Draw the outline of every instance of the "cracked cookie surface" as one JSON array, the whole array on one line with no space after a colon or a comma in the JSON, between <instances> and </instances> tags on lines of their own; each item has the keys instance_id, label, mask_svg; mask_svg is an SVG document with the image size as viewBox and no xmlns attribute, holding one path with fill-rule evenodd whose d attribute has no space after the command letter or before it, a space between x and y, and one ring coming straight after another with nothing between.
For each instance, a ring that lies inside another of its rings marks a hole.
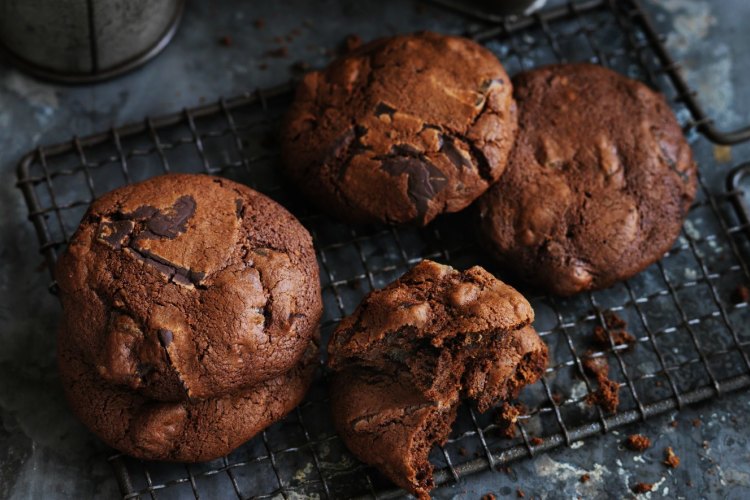
<instances>
[{"instance_id":1,"label":"cracked cookie surface","mask_svg":"<svg viewBox=\"0 0 750 500\"><path fill-rule=\"evenodd\" d=\"M558 295L570 295L586 290L604 288L632 276L660 258L671 246L679 232L696 192L697 168L680 126L664 98L644 85L602 67L586 64L546 66L514 77L514 92L519 108L519 134L502 179L482 196L478 202L480 231L486 248L510 271L521 279Z\"/></svg>"},{"instance_id":2,"label":"cracked cookie surface","mask_svg":"<svg viewBox=\"0 0 750 500\"><path fill-rule=\"evenodd\" d=\"M419 33L375 40L341 57L324 70L307 74L299 87L282 129L282 153L286 172L306 195L329 213L352 222L377 222L426 224L441 213L459 211L467 206L502 175L517 129L515 105L510 81L501 64L490 51L467 39L430 33Z\"/></svg>"},{"instance_id":3,"label":"cracked cookie surface","mask_svg":"<svg viewBox=\"0 0 750 500\"><path fill-rule=\"evenodd\" d=\"M331 393L334 422L345 443L363 461L375 465L398 485L425 499L433 485L432 470L428 457L431 447L447 438L461 400L471 400L481 412L499 402L515 398L523 387L536 381L547 365L547 347L530 325L534 317L532 308L523 296L478 266L462 272L430 261L423 261L384 289L371 292L351 315L341 321L329 342L329 366L333 371Z\"/></svg>"},{"instance_id":4,"label":"cracked cookie surface","mask_svg":"<svg viewBox=\"0 0 750 500\"><path fill-rule=\"evenodd\" d=\"M106 194L92 204L55 269L64 311L63 326L73 333L84 358L106 383L129 388L151 399L164 401L197 400L220 397L281 375L296 365L317 329L322 309L317 263L310 236L303 226L280 205L247 187L225 179L204 175L170 175L153 178Z\"/></svg>"},{"instance_id":5,"label":"cracked cookie surface","mask_svg":"<svg viewBox=\"0 0 750 500\"><path fill-rule=\"evenodd\" d=\"M100 377L95 367L84 360L84 353L79 349L77 336L64 327L58 336L58 358L61 380L70 406L81 421L106 444L129 455L146 460L160 460L186 462L207 461L227 454L268 426L282 418L301 402L312 380L319 358L318 338L309 341L301 359L288 372L225 396L196 401L182 401L168 402L151 400L127 388L110 384Z\"/></svg>"}]
</instances>

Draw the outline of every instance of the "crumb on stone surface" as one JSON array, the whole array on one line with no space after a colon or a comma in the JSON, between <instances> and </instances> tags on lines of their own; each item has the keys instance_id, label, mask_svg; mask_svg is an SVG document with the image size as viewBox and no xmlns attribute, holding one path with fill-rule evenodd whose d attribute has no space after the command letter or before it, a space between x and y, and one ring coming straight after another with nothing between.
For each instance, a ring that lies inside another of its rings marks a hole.
<instances>
[{"instance_id":1,"label":"crumb on stone surface","mask_svg":"<svg viewBox=\"0 0 750 500\"><path fill-rule=\"evenodd\" d=\"M665 457L664 464L671 468L677 468L680 464L680 460L678 456L673 451L672 447L667 447L665 450Z\"/></svg>"},{"instance_id":2,"label":"crumb on stone surface","mask_svg":"<svg viewBox=\"0 0 750 500\"><path fill-rule=\"evenodd\" d=\"M587 483L590 479L590 475L587 473L585 474L583 474L580 478L580 482L583 483Z\"/></svg>"},{"instance_id":3,"label":"crumb on stone surface","mask_svg":"<svg viewBox=\"0 0 750 500\"><path fill-rule=\"evenodd\" d=\"M530 439L530 444L532 444L534 446L538 446L542 444L544 442L542 438L538 437L534 437Z\"/></svg>"},{"instance_id":4,"label":"crumb on stone surface","mask_svg":"<svg viewBox=\"0 0 750 500\"><path fill-rule=\"evenodd\" d=\"M692 420L692 423L693 427L700 427L701 423L701 420L697 418L696 418Z\"/></svg>"},{"instance_id":5,"label":"crumb on stone surface","mask_svg":"<svg viewBox=\"0 0 750 500\"><path fill-rule=\"evenodd\" d=\"M464 447L462 446L458 448L458 453L459 455L464 457L468 456L468 450Z\"/></svg>"},{"instance_id":6,"label":"crumb on stone surface","mask_svg":"<svg viewBox=\"0 0 750 500\"><path fill-rule=\"evenodd\" d=\"M517 497L519 498L523 498L525 497L525 493L522 489L518 488L517 489Z\"/></svg>"},{"instance_id":7,"label":"crumb on stone surface","mask_svg":"<svg viewBox=\"0 0 750 500\"><path fill-rule=\"evenodd\" d=\"M258 18L254 20L253 24L256 29L260 30L264 28L266 23L264 18Z\"/></svg>"},{"instance_id":8,"label":"crumb on stone surface","mask_svg":"<svg viewBox=\"0 0 750 500\"><path fill-rule=\"evenodd\" d=\"M678 426L678 421L676 420L672 420L669 425L673 428L677 428Z\"/></svg>"},{"instance_id":9,"label":"crumb on stone surface","mask_svg":"<svg viewBox=\"0 0 750 500\"><path fill-rule=\"evenodd\" d=\"M219 44L223 46L227 47L231 46L233 42L232 37L228 35L225 35L219 38Z\"/></svg>"},{"instance_id":10,"label":"crumb on stone surface","mask_svg":"<svg viewBox=\"0 0 750 500\"><path fill-rule=\"evenodd\" d=\"M650 439L646 436L641 434L635 434L628 436L625 442L626 447L631 450L641 452L651 447L651 443Z\"/></svg>"},{"instance_id":11,"label":"crumb on stone surface","mask_svg":"<svg viewBox=\"0 0 750 500\"><path fill-rule=\"evenodd\" d=\"M496 496L492 493L485 493L481 498L481 500L496 500Z\"/></svg>"},{"instance_id":12,"label":"crumb on stone surface","mask_svg":"<svg viewBox=\"0 0 750 500\"><path fill-rule=\"evenodd\" d=\"M652 491L653 487L653 483L649 483L637 482L632 488L633 492L637 494L643 494Z\"/></svg>"}]
</instances>

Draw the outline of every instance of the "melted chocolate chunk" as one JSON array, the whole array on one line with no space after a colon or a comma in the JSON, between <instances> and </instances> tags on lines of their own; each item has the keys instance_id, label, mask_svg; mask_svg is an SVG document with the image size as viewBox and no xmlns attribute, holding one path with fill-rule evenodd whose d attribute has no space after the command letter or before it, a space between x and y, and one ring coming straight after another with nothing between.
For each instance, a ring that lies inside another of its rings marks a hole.
<instances>
[{"instance_id":1,"label":"melted chocolate chunk","mask_svg":"<svg viewBox=\"0 0 750 500\"><path fill-rule=\"evenodd\" d=\"M135 226L134 222L129 220L119 220L115 221L107 221L100 224L98 232L97 240L106 244L115 249L120 249L132 232Z\"/></svg>"},{"instance_id":2,"label":"melted chocolate chunk","mask_svg":"<svg viewBox=\"0 0 750 500\"><path fill-rule=\"evenodd\" d=\"M419 219L423 218L427 211L429 201L433 199L437 193L443 189L447 183L445 175L421 154L417 156L407 156L391 155L379 158L382 162L382 170L394 176L408 174L408 194L417 209ZM400 150L407 153L411 146Z\"/></svg>"},{"instance_id":3,"label":"melted chocolate chunk","mask_svg":"<svg viewBox=\"0 0 750 500\"><path fill-rule=\"evenodd\" d=\"M440 151L457 167L471 169L472 165L471 160L465 156L461 150L456 145L453 137L445 135L441 135L441 147Z\"/></svg>"}]
</instances>

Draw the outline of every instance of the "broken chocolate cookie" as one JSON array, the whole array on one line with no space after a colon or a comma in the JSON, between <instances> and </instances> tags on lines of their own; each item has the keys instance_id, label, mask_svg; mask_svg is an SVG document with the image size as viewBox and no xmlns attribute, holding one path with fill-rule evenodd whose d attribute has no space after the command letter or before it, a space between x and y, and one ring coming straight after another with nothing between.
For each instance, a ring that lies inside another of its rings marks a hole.
<instances>
[{"instance_id":1,"label":"broken chocolate cookie","mask_svg":"<svg viewBox=\"0 0 750 500\"><path fill-rule=\"evenodd\" d=\"M440 213L461 211L487 189L503 172L517 129L515 105L510 81L501 64L490 51L467 39L430 33L419 33L376 40L345 54L324 70L308 73L299 87L282 129L282 151L286 172L306 194L324 210L347 221L427 224Z\"/></svg>"},{"instance_id":2,"label":"broken chocolate cookie","mask_svg":"<svg viewBox=\"0 0 750 500\"><path fill-rule=\"evenodd\" d=\"M515 398L524 386L536 382L547 365L547 347L530 325L534 316L531 306L519 293L478 266L463 272L429 261L423 261L395 282L367 296L352 315L342 320L329 342L329 366L334 372L331 389L334 420L344 442L361 460L375 465L397 484L424 498L433 485L432 468L427 458L431 447L447 439L459 402L470 399L482 412L498 402Z\"/></svg>"}]
</instances>

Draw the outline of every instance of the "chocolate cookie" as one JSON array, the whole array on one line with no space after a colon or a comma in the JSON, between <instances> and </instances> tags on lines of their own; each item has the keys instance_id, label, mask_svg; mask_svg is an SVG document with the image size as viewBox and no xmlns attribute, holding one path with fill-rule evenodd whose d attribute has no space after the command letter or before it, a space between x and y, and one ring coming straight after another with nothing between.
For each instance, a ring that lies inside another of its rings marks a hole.
<instances>
[{"instance_id":1,"label":"chocolate cookie","mask_svg":"<svg viewBox=\"0 0 750 500\"><path fill-rule=\"evenodd\" d=\"M217 398L277 377L295 367L317 329L322 310L317 263L309 234L293 216L273 201L247 187L228 180L204 175L166 175L112 191L93 203L55 269L63 306L65 327L76 334L76 342L86 360L106 383L127 387L153 400L174 401Z\"/></svg>"},{"instance_id":2,"label":"chocolate cookie","mask_svg":"<svg viewBox=\"0 0 750 500\"><path fill-rule=\"evenodd\" d=\"M164 402L151 400L126 387L111 385L99 376L99 371L84 360L84 352L77 348L78 336L64 328L58 337L58 358L61 378L70 406L81 421L108 445L132 456L146 460L161 460L185 462L206 461L225 455L273 423L281 419L302 400L312 380L319 357L317 339L307 342L307 349L301 358L290 371L260 383L254 387L241 389L229 395L197 401Z\"/></svg>"},{"instance_id":3,"label":"chocolate cookie","mask_svg":"<svg viewBox=\"0 0 750 500\"><path fill-rule=\"evenodd\" d=\"M397 484L424 498L432 485L432 470L428 457L431 446L447 439L459 403L463 399L472 400L482 412L500 401L515 398L522 387L538 380L547 364L547 347L530 325L534 315L530 305L520 294L477 266L463 272L429 261L423 261L395 282L367 296L352 315L341 321L329 343L329 367L336 372L331 387L334 421L345 443L361 459L378 467Z\"/></svg>"},{"instance_id":4,"label":"chocolate cookie","mask_svg":"<svg viewBox=\"0 0 750 500\"><path fill-rule=\"evenodd\" d=\"M545 66L519 75L514 79L515 96L519 106L519 133L506 173L479 201L480 227L486 247L511 272L518 272L520 278L559 295L570 295L585 290L604 288L632 276L660 258L671 246L677 236L695 194L697 172L690 149L673 114L664 98L644 85L602 67L586 64Z\"/></svg>"},{"instance_id":5,"label":"chocolate cookie","mask_svg":"<svg viewBox=\"0 0 750 500\"><path fill-rule=\"evenodd\" d=\"M466 207L489 187L502 173L517 130L516 113L510 81L501 64L491 52L467 39L430 33L419 33L376 40L341 57L324 70L307 74L298 89L282 130L282 152L287 173L305 193L323 209L350 222L375 222L427 224L440 213L458 211Z\"/></svg>"}]
</instances>

